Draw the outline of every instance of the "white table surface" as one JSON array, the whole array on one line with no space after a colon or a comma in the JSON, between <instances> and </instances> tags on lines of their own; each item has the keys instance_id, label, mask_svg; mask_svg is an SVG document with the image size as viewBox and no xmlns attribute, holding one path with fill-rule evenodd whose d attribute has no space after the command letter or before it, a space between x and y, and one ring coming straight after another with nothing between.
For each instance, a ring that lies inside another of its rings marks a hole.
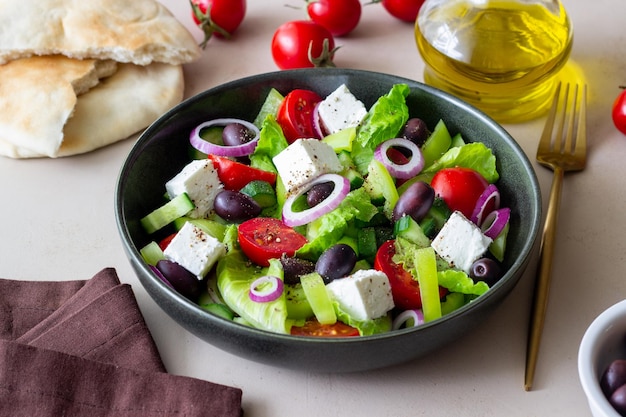
<instances>
[{"instance_id":1,"label":"white table surface","mask_svg":"<svg viewBox=\"0 0 626 417\"><path fill-rule=\"evenodd\" d=\"M243 406L248 417L347 415L388 416L496 416L519 417L546 416L591 416L577 377L577 348L587 326L600 312L626 296L626 223L623 218L626 199L626 137L615 130L610 117L611 104L618 93L618 85L626 84L626 58L624 54L626 4L623 0L563 1L573 21L576 35L572 58L584 71L590 87L588 122L590 152L587 171L565 178L555 256L552 290L533 392L524 392L523 381L527 329L536 254L526 275L493 317L458 342L423 359L392 368L357 374L317 374L278 369L242 359L206 344L174 323L147 295L128 264L115 225L113 205L117 174L136 137L82 156L59 159L12 160L0 157L0 219L0 277L29 280L64 280L89 278L104 267L115 267L122 281L131 284L169 372L243 388ZM275 29L284 22L305 17L304 2L297 0L249 0L247 16L232 41L210 40L201 60L185 67L186 97L221 83L254 74L277 70L270 55L270 42ZM349 37L339 39L335 62L339 67L381 71L422 81L423 63L415 47L412 26L389 17L380 4L365 6L360 25ZM534 155L544 118L527 123L505 126L532 159L543 191L545 209L552 173L534 163ZM200 41L202 33L191 22L187 0L162 0ZM302 8L285 7L286 2Z\"/></svg>"}]
</instances>

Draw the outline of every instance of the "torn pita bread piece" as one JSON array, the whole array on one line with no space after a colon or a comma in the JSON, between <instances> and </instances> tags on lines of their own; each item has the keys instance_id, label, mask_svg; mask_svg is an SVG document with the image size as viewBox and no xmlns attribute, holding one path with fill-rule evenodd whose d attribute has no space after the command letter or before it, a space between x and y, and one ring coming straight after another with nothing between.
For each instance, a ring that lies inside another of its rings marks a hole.
<instances>
[{"instance_id":1,"label":"torn pita bread piece","mask_svg":"<svg viewBox=\"0 0 626 417\"><path fill-rule=\"evenodd\" d=\"M103 80L94 88L76 98L71 117L65 117L67 112L51 111L54 104L46 99L37 98L35 90L30 95L33 100L28 119L38 119L41 115L45 115L47 121L41 125L38 134L33 134L30 123L12 123L0 113L0 155L15 158L61 157L85 153L127 138L143 129L172 107L182 101L184 90L184 80L182 66L157 63L146 66L138 66L131 64L119 64L115 74ZM26 108L28 101L20 101ZM52 100L59 94L51 93ZM60 90L68 90L64 85ZM0 81L4 77L0 73Z\"/></svg>"},{"instance_id":2,"label":"torn pita bread piece","mask_svg":"<svg viewBox=\"0 0 626 417\"><path fill-rule=\"evenodd\" d=\"M0 139L12 144L42 155L55 156L63 140L63 127L73 112L79 94L83 94L98 84L100 79L113 74L118 66L114 61L76 60L61 56L45 56L28 58L12 61L0 67Z\"/></svg>"},{"instance_id":3,"label":"torn pita bread piece","mask_svg":"<svg viewBox=\"0 0 626 417\"><path fill-rule=\"evenodd\" d=\"M99 2L83 0L0 0L0 64L16 59L38 55L52 55L61 54L72 58L83 59L113 60L124 63L147 65L153 62L162 62L176 65L191 62L200 57L201 51L195 40L189 32L173 15L169 10L155 0L108 0Z\"/></svg>"}]
</instances>

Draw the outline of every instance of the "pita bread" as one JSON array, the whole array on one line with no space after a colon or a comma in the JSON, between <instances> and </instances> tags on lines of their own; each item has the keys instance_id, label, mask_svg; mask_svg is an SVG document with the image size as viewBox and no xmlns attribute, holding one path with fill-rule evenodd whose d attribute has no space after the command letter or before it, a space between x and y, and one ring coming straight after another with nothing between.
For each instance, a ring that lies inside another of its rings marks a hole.
<instances>
[{"instance_id":1,"label":"pita bread","mask_svg":"<svg viewBox=\"0 0 626 417\"><path fill-rule=\"evenodd\" d=\"M184 83L182 67L178 65L155 63L148 66L138 66L131 64L119 64L116 74L101 81L96 87L77 97L72 91L68 94L67 81L64 85L55 84L58 90L47 94L36 94L45 85L48 90L50 83L41 83L30 87L31 100L13 96L15 103L21 103L22 110L30 113L22 118L36 121L31 123L8 119L0 113L0 155L16 158L57 157L73 155L88 152L126 138L146 127L166 111L182 100L184 89ZM38 134L33 133L32 124L40 125ZM60 103L74 103L62 109ZM46 118L41 123L38 118ZM0 81L5 77L0 75Z\"/></svg>"},{"instance_id":2,"label":"pita bread","mask_svg":"<svg viewBox=\"0 0 626 417\"><path fill-rule=\"evenodd\" d=\"M37 55L53 55L60 54L77 59L109 59L125 63L129 62L139 65L147 65L153 62L162 62L177 65L193 61L200 57L201 50L189 32L164 6L153 0L105 0L101 1L77 0L0 0L0 64L17 59Z\"/></svg>"},{"instance_id":3,"label":"pita bread","mask_svg":"<svg viewBox=\"0 0 626 417\"><path fill-rule=\"evenodd\" d=\"M111 61L84 60L80 61L61 56L48 56L22 59L0 66L0 138L17 146L23 147L43 155L55 155L63 139L63 127L74 110L78 95L86 92L98 84L100 77L109 76L115 71L117 64Z\"/></svg>"}]
</instances>

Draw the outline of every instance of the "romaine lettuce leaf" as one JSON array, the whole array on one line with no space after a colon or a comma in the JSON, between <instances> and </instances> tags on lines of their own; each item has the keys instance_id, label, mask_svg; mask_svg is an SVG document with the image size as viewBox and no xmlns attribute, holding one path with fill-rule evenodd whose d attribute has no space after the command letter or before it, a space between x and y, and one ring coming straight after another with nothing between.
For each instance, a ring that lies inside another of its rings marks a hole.
<instances>
[{"instance_id":1,"label":"romaine lettuce leaf","mask_svg":"<svg viewBox=\"0 0 626 417\"><path fill-rule=\"evenodd\" d=\"M257 145L252 155L250 155L250 165L263 170L276 173L276 169L272 161L272 158L286 148L288 145L287 141L280 126L272 115L268 115L264 122L260 132L260 137Z\"/></svg>"},{"instance_id":2,"label":"romaine lettuce leaf","mask_svg":"<svg viewBox=\"0 0 626 417\"><path fill-rule=\"evenodd\" d=\"M388 332L392 330L392 319L390 314L387 314L379 318L371 320L359 321L352 319L347 313L342 310L337 302L333 302L338 320L348 325L358 329L361 336L365 336Z\"/></svg>"},{"instance_id":3,"label":"romaine lettuce leaf","mask_svg":"<svg viewBox=\"0 0 626 417\"><path fill-rule=\"evenodd\" d=\"M481 281L475 283L472 278L462 271L451 269L442 271L438 271L438 275L439 285L447 289L452 292L478 296L484 294L489 288L485 282Z\"/></svg>"},{"instance_id":4,"label":"romaine lettuce leaf","mask_svg":"<svg viewBox=\"0 0 626 417\"><path fill-rule=\"evenodd\" d=\"M434 173L444 168L459 167L471 168L478 172L490 183L494 183L500 178L496 168L496 159L490 148L480 142L474 142L461 146L451 148L445 153L435 162L423 171L425 173Z\"/></svg>"},{"instance_id":5,"label":"romaine lettuce leaf","mask_svg":"<svg viewBox=\"0 0 626 417\"><path fill-rule=\"evenodd\" d=\"M359 188L350 192L336 209L322 216L310 223L307 229L307 235L308 243L297 251L297 255L306 259L312 260L316 260L325 249L336 243L342 238L351 220L356 219L367 222L378 213L378 209L372 204L368 194L363 188Z\"/></svg>"}]
</instances>

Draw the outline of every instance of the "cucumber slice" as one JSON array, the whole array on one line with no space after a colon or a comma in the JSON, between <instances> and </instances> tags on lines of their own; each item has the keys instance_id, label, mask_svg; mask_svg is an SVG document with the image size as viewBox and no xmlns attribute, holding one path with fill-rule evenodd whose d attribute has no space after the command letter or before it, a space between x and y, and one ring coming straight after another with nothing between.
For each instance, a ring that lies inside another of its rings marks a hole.
<instances>
[{"instance_id":1,"label":"cucumber slice","mask_svg":"<svg viewBox=\"0 0 626 417\"><path fill-rule=\"evenodd\" d=\"M420 226L411 216L405 215L400 218L394 225L394 232L395 236L404 238L422 248L429 246L431 242L424 232L424 231Z\"/></svg>"},{"instance_id":2,"label":"cucumber slice","mask_svg":"<svg viewBox=\"0 0 626 417\"><path fill-rule=\"evenodd\" d=\"M425 167L429 166L442 156L450 147L452 142L452 139L446 126L442 119L437 124L429 137L422 146L421 149L425 162Z\"/></svg>"},{"instance_id":3,"label":"cucumber slice","mask_svg":"<svg viewBox=\"0 0 626 417\"><path fill-rule=\"evenodd\" d=\"M422 303L422 309L424 316L424 321L427 322L440 318L442 315L437 272L437 264L435 252L432 247L416 249L414 263L417 273L417 280L419 284Z\"/></svg>"},{"instance_id":4,"label":"cucumber slice","mask_svg":"<svg viewBox=\"0 0 626 417\"><path fill-rule=\"evenodd\" d=\"M313 310L307 298L301 283L293 285L285 285L285 292L288 318L296 320L305 320L313 316L314 314Z\"/></svg>"},{"instance_id":5,"label":"cucumber slice","mask_svg":"<svg viewBox=\"0 0 626 417\"><path fill-rule=\"evenodd\" d=\"M271 88L258 114L253 122L254 125L260 129L262 128L264 122L268 115L276 115L279 107L282 102L284 98L283 95L274 88Z\"/></svg>"},{"instance_id":6,"label":"cucumber slice","mask_svg":"<svg viewBox=\"0 0 626 417\"><path fill-rule=\"evenodd\" d=\"M318 273L311 273L301 277L301 284L317 320L322 324L334 324L337 320L336 314L331 300L329 296L322 278Z\"/></svg>"},{"instance_id":7,"label":"cucumber slice","mask_svg":"<svg viewBox=\"0 0 626 417\"><path fill-rule=\"evenodd\" d=\"M187 214L190 211L195 208L194 204L186 193L182 193L162 206L156 209L139 221L148 234L151 234L171 223L176 219Z\"/></svg>"},{"instance_id":8,"label":"cucumber slice","mask_svg":"<svg viewBox=\"0 0 626 417\"><path fill-rule=\"evenodd\" d=\"M159 246L156 242L152 241L142 248L140 249L140 253L144 261L149 265L155 266L159 260L165 259L163 252Z\"/></svg>"},{"instance_id":9,"label":"cucumber slice","mask_svg":"<svg viewBox=\"0 0 626 417\"><path fill-rule=\"evenodd\" d=\"M225 305L216 303L209 303L200 305L201 308L214 314L229 320L233 320L235 315L233 311Z\"/></svg>"},{"instance_id":10,"label":"cucumber slice","mask_svg":"<svg viewBox=\"0 0 626 417\"><path fill-rule=\"evenodd\" d=\"M194 219L186 216L182 216L174 220L173 224L176 229L179 230L183 227L185 223L190 222L196 226L200 228L210 235L221 241L223 241L227 225L223 223L214 220L206 219Z\"/></svg>"},{"instance_id":11,"label":"cucumber slice","mask_svg":"<svg viewBox=\"0 0 626 417\"><path fill-rule=\"evenodd\" d=\"M378 248L377 244L376 233L375 229L371 227L366 227L359 230L357 236L358 253L360 258L365 259L370 262L373 262Z\"/></svg>"},{"instance_id":12,"label":"cucumber slice","mask_svg":"<svg viewBox=\"0 0 626 417\"><path fill-rule=\"evenodd\" d=\"M506 249L506 242L509 229L510 225L508 222L504 228L497 237L493 240L488 249L491 254L499 261L501 262L504 260L504 256Z\"/></svg>"},{"instance_id":13,"label":"cucumber slice","mask_svg":"<svg viewBox=\"0 0 626 417\"><path fill-rule=\"evenodd\" d=\"M332 147L336 153L344 151L351 152L352 148L352 144L356 136L356 127L350 127L329 135L323 138L322 141Z\"/></svg>"},{"instance_id":14,"label":"cucumber slice","mask_svg":"<svg viewBox=\"0 0 626 417\"><path fill-rule=\"evenodd\" d=\"M393 179L382 163L375 159L372 159L368 167L368 174L363 186L370 196L373 202L382 199L384 200L383 210L387 218L391 218L393 210L398 200L399 196Z\"/></svg>"},{"instance_id":15,"label":"cucumber slice","mask_svg":"<svg viewBox=\"0 0 626 417\"><path fill-rule=\"evenodd\" d=\"M253 180L244 186L240 191L240 192L249 196L255 200L262 208L266 208L274 206L277 202L276 192L275 191L271 184L266 181L258 180Z\"/></svg>"}]
</instances>

